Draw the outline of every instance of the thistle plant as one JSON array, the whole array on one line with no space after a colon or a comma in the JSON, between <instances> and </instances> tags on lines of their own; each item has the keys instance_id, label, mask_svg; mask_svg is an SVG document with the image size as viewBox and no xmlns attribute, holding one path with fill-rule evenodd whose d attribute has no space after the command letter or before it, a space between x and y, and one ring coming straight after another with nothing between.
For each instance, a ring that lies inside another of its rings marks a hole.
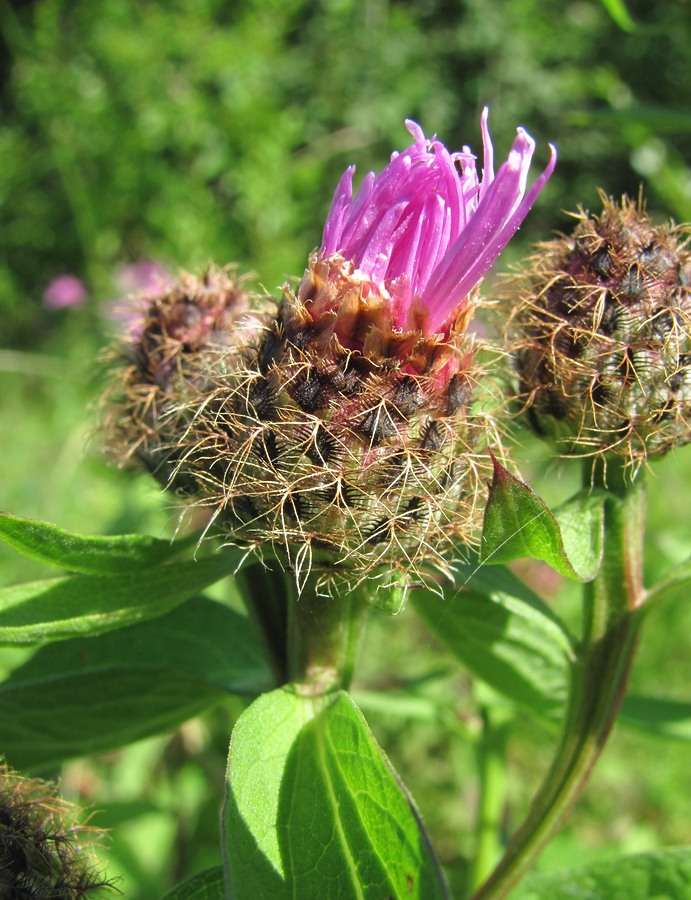
<instances>
[{"instance_id":1,"label":"thistle plant","mask_svg":"<svg viewBox=\"0 0 691 900\"><path fill-rule=\"evenodd\" d=\"M372 734L351 688L368 612L416 613L457 664L501 698L502 713L479 691L477 725L462 732L477 748L479 799L475 840L462 873L452 872L454 896L511 897L584 789L616 719L646 613L691 581L688 561L653 587L644 586L645 463L689 440L690 271L685 228L653 225L641 203L605 201L601 216L580 212L574 234L539 246L502 296L485 295L480 284L553 175L556 150L528 189L534 142L522 127L496 175L485 109L481 169L467 146L455 153L408 120L412 143L354 189L354 166L347 169L335 191L319 247L306 259L306 271L274 297L257 291L232 265L167 281L125 302L119 316L121 333L105 356L112 378L103 400L104 444L119 465L144 468L187 515L174 542L136 535L85 537L7 514L0 516L0 538L30 557L65 569L64 576L0 591L0 641L35 649L0 685L2 748L13 763L36 769L171 729L232 693L249 699L230 736L217 865L174 888L167 898L446 898L452 890L417 807ZM506 805L497 778L508 728L507 703L561 730L552 761L521 824L506 842L499 827ZM582 491L553 512L517 475L505 449L516 410L566 458L585 457ZM578 635L506 564L524 557L542 561L583 586L582 633ZM471 319L484 304L501 310L504 346L474 336ZM72 708L77 685L80 710L69 727L40 732L41 711L57 704ZM564 896L553 880L532 875L524 896L537 900ZM691 856L676 857L684 888L691 886ZM591 870L567 876L569 889L591 884ZM222 579L228 593L199 594ZM639 863L653 883L655 859ZM497 395L510 380L512 397Z\"/></svg>"}]
</instances>

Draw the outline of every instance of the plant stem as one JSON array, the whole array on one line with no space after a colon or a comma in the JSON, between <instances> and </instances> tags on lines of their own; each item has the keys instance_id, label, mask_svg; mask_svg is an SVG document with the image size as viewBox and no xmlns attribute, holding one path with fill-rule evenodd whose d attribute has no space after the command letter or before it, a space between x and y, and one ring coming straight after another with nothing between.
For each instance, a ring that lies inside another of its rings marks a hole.
<instances>
[{"instance_id":1,"label":"plant stem","mask_svg":"<svg viewBox=\"0 0 691 900\"><path fill-rule=\"evenodd\" d=\"M316 575L310 574L299 593L293 586L287 596L287 659L289 680L298 685L303 692L318 695L337 688L347 689L350 683L369 605L363 592L357 590L327 595L319 591Z\"/></svg>"},{"instance_id":2,"label":"plant stem","mask_svg":"<svg viewBox=\"0 0 691 900\"><path fill-rule=\"evenodd\" d=\"M584 586L584 634L576 662L573 667L569 708L558 747L551 768L536 795L526 818L511 840L501 861L491 876L474 896L476 900L505 898L535 862L545 847L557 832L584 788L615 722L635 653L642 619L642 604L645 593L642 580L645 499L644 478L631 479L621 465L610 461L606 469L602 463L588 469L588 484L606 489L603 561L595 580Z\"/></svg>"},{"instance_id":3,"label":"plant stem","mask_svg":"<svg viewBox=\"0 0 691 900\"><path fill-rule=\"evenodd\" d=\"M476 824L476 845L470 878L471 888L476 888L486 878L501 855L501 823L504 807L506 779L506 748L510 725L505 711L486 707L482 710L483 732L477 748L480 791Z\"/></svg>"}]
</instances>

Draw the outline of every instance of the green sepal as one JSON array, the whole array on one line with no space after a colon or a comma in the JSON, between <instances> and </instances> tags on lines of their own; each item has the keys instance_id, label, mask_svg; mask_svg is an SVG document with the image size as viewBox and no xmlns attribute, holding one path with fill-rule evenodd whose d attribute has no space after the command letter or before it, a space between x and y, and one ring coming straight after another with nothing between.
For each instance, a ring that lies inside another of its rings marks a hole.
<instances>
[{"instance_id":1,"label":"green sepal","mask_svg":"<svg viewBox=\"0 0 691 900\"><path fill-rule=\"evenodd\" d=\"M416 808L375 741L360 711L344 691L318 697L302 696L289 687L262 696L238 718L231 740L228 763L224 837L228 895L237 900L254 900L261 896L276 898L313 897L385 897L433 900L450 896Z\"/></svg>"},{"instance_id":2,"label":"green sepal","mask_svg":"<svg viewBox=\"0 0 691 900\"><path fill-rule=\"evenodd\" d=\"M596 490L580 492L552 513L535 491L507 470L493 457L494 473L485 510L480 553L480 562L495 565L526 557L544 561L561 574L573 580L591 581L597 573L602 557L603 548L604 492Z\"/></svg>"}]
</instances>

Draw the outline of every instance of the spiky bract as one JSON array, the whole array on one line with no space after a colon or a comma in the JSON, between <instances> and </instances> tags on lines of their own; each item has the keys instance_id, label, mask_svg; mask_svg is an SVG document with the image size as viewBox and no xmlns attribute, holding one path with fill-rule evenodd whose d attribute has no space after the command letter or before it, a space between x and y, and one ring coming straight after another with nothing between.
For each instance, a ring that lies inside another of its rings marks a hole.
<instances>
[{"instance_id":1,"label":"spiky bract","mask_svg":"<svg viewBox=\"0 0 691 900\"><path fill-rule=\"evenodd\" d=\"M0 761L0 897L9 900L81 900L87 896L102 895L102 889L113 886L102 879L93 865L93 861L81 845L81 840L87 833L98 834L92 829L75 823L75 812L71 806L60 799L54 786L40 780L24 778Z\"/></svg>"},{"instance_id":2,"label":"spiky bract","mask_svg":"<svg viewBox=\"0 0 691 900\"><path fill-rule=\"evenodd\" d=\"M376 573L405 585L418 579L426 562L441 564L452 537L471 541L476 523L476 500L488 462L481 449L491 423L468 412L476 375L471 341L461 334L426 337L420 329L402 333L391 328L386 305L340 257L326 260L314 257L298 291L286 290L278 308L250 315L240 285L226 286L224 295L233 301L210 306L223 308L224 327L208 329L197 343L183 338L203 296L188 279L153 302L135 339L122 347L131 361L121 369L119 400L110 421L121 459L139 458L160 480L211 511L215 532L249 548L273 547L301 580L312 565L321 569L324 583L356 583ZM178 328L182 303L184 325Z\"/></svg>"},{"instance_id":3,"label":"spiky bract","mask_svg":"<svg viewBox=\"0 0 691 900\"><path fill-rule=\"evenodd\" d=\"M541 245L513 284L517 288L511 295L516 357L521 389L531 423L539 434L552 439L568 455L617 454L624 457L635 470L647 456L658 455L691 440L691 254L686 246L688 227L653 225L642 204L623 197L621 205L603 196L603 212L597 217L581 211L573 234Z\"/></svg>"}]
</instances>

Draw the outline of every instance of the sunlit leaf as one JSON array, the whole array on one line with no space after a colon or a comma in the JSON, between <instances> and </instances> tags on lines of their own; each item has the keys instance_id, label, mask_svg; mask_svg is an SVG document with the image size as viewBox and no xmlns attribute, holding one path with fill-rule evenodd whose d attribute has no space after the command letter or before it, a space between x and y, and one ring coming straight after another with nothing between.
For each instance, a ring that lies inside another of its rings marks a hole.
<instances>
[{"instance_id":1,"label":"sunlit leaf","mask_svg":"<svg viewBox=\"0 0 691 900\"><path fill-rule=\"evenodd\" d=\"M0 513L0 539L13 547L25 556L73 572L88 574L119 574L123 569L146 568L162 564L178 555L196 541L196 536L178 541L165 541L148 536L135 534L111 536L84 536L70 533L48 523L19 517L8 513Z\"/></svg>"},{"instance_id":2,"label":"sunlit leaf","mask_svg":"<svg viewBox=\"0 0 691 900\"><path fill-rule=\"evenodd\" d=\"M238 720L232 737L229 755L225 834L229 894L236 900L254 900L261 896L276 898L313 897L407 897L428 900L450 896L415 807L374 740L361 713L345 693L315 699L284 689L260 697Z\"/></svg>"},{"instance_id":3,"label":"sunlit leaf","mask_svg":"<svg viewBox=\"0 0 691 900\"><path fill-rule=\"evenodd\" d=\"M203 588L232 573L239 559L234 552L219 552L207 558L142 570L126 570L120 575L74 575L11 586L0 590L0 644L34 644L89 635L95 635L161 615Z\"/></svg>"}]
</instances>

